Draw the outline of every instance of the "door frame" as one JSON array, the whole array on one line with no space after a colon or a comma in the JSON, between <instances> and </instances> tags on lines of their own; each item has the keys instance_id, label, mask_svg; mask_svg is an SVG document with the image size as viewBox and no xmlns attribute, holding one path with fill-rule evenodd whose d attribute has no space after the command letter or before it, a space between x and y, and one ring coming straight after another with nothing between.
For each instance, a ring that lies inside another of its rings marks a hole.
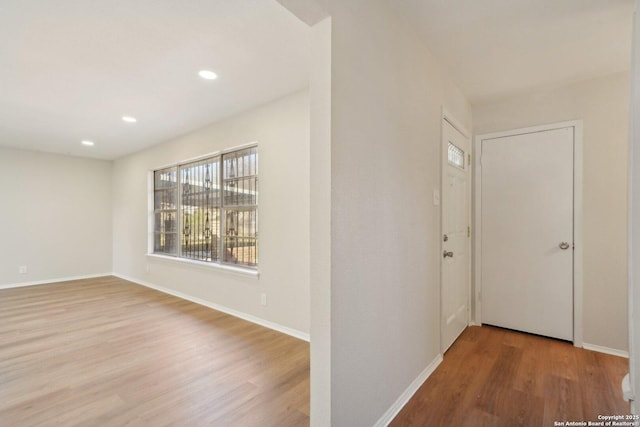
<instances>
[{"instance_id":1,"label":"door frame","mask_svg":"<svg viewBox=\"0 0 640 427\"><path fill-rule=\"evenodd\" d=\"M459 132L469 141L469 155L473 158L474 143L470 132L443 106L442 109L441 120L440 157L439 161L440 167L440 183L439 194L434 196L434 205L436 201L440 206L439 249L438 253L439 257L438 263L440 272L440 304L439 308L440 330L440 353L444 354L444 344L443 329L445 325L445 321L443 321L443 284L442 255L444 248L442 239L443 231L443 211L444 207L441 201L445 183L444 180L444 160L446 155L446 151L443 152L445 144L445 134L444 127L446 122L456 129ZM473 246L470 238L468 239L467 254L468 252L468 262L467 266L468 276L467 303L467 325L471 325L473 318L471 308L472 296ZM468 217L469 226L472 227L473 215L473 203L472 205L474 170L474 162L469 162L468 166L467 185L467 195Z\"/></svg>"},{"instance_id":2,"label":"door frame","mask_svg":"<svg viewBox=\"0 0 640 427\"><path fill-rule=\"evenodd\" d=\"M574 153L573 164L574 170L573 207L574 217L573 226L574 242L573 273L573 345L581 348L583 344L583 215L582 207L583 203L583 120L574 120L564 122L535 126L479 135L475 136L473 145L474 169L474 182L475 186L473 210L473 228L476 232L471 235L475 238L473 252L475 299L474 323L482 325L482 249L482 231L480 226L482 218L482 178L481 145L483 140L552 130L569 127L574 127Z\"/></svg>"}]
</instances>

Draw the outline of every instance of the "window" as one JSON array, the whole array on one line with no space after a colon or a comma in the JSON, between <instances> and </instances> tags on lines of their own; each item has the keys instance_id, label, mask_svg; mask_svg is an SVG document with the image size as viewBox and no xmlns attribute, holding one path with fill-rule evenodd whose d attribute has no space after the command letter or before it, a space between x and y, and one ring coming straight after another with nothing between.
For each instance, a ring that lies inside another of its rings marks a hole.
<instances>
[{"instance_id":1,"label":"window","mask_svg":"<svg viewBox=\"0 0 640 427\"><path fill-rule=\"evenodd\" d=\"M258 158L257 145L155 171L154 172L154 253L201 261L255 268L258 264Z\"/></svg>"},{"instance_id":2,"label":"window","mask_svg":"<svg viewBox=\"0 0 640 427\"><path fill-rule=\"evenodd\" d=\"M176 195L177 187L177 181L176 168L169 168L154 172L154 252L166 254L176 254L177 246L177 220L176 216L177 212L176 205L177 199Z\"/></svg>"},{"instance_id":3,"label":"window","mask_svg":"<svg viewBox=\"0 0 640 427\"><path fill-rule=\"evenodd\" d=\"M461 169L464 169L465 164L464 159L464 151L452 143L450 141L448 144L448 163Z\"/></svg>"}]
</instances>

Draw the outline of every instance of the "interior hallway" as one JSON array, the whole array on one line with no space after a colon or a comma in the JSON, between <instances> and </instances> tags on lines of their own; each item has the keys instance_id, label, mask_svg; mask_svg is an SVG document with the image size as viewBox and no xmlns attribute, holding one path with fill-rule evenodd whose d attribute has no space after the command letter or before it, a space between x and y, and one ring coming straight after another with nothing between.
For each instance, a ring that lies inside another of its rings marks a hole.
<instances>
[{"instance_id":1,"label":"interior hallway","mask_svg":"<svg viewBox=\"0 0 640 427\"><path fill-rule=\"evenodd\" d=\"M629 404L623 400L620 383L628 369L628 359L577 348L568 343L541 337L487 326L467 328L447 352L442 363L415 394L390 425L394 427L421 426L554 426L554 421L598 421L598 415L629 415Z\"/></svg>"}]
</instances>

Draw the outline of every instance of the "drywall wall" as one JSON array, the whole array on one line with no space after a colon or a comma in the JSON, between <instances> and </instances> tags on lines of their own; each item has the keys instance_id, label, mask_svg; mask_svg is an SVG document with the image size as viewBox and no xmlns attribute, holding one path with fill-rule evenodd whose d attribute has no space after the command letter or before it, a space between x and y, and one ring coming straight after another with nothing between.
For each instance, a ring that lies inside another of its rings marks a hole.
<instances>
[{"instance_id":1,"label":"drywall wall","mask_svg":"<svg viewBox=\"0 0 640 427\"><path fill-rule=\"evenodd\" d=\"M311 334L310 353L311 411L312 425L330 425L331 419L331 256L331 19L327 18L313 26L311 33L312 63L310 77L310 102L311 136L310 159L310 212L310 242L311 246L310 283L310 298Z\"/></svg>"},{"instance_id":2,"label":"drywall wall","mask_svg":"<svg viewBox=\"0 0 640 427\"><path fill-rule=\"evenodd\" d=\"M113 271L120 276L161 287L177 293L290 329L292 333L304 336L309 333L309 115L309 96L307 91L302 91L151 148L114 161L113 196ZM259 143L260 192L259 209L259 277L253 277L214 268L197 266L183 262L167 261L147 256L148 232L148 171L196 157L256 141ZM267 306L261 306L261 293L267 294Z\"/></svg>"},{"instance_id":3,"label":"drywall wall","mask_svg":"<svg viewBox=\"0 0 640 427\"><path fill-rule=\"evenodd\" d=\"M432 204L433 189L440 189L440 160L441 110L443 105L467 127L471 128L471 107L420 40L383 0L355 1L324 0L318 2L331 16L331 221L330 335L331 357L331 426L372 426L381 420L409 387L440 354L440 255L440 207ZM329 425L312 408L312 425Z\"/></svg>"},{"instance_id":4,"label":"drywall wall","mask_svg":"<svg viewBox=\"0 0 640 427\"><path fill-rule=\"evenodd\" d=\"M107 274L111 272L111 162L102 161L7 148L0 148L0 190L1 198L0 221L3 225L0 231L0 287L51 281L68 278ZM19 274L19 266L26 266L27 274Z\"/></svg>"},{"instance_id":5,"label":"drywall wall","mask_svg":"<svg viewBox=\"0 0 640 427\"><path fill-rule=\"evenodd\" d=\"M629 73L619 73L614 75L564 86L535 91L510 98L473 106L474 130L475 135L582 118L584 124L583 183L583 255L584 259L583 282L583 343L624 351L628 350L627 305L627 167L629 92Z\"/></svg>"},{"instance_id":6,"label":"drywall wall","mask_svg":"<svg viewBox=\"0 0 640 427\"><path fill-rule=\"evenodd\" d=\"M633 396L630 407L632 413L637 415L640 411L638 404L638 393L640 389L640 220L640 115L640 15L636 12L633 19L633 44L631 82L630 122L628 196L629 194L629 225L628 230L629 246L628 268L629 288L629 316L628 320L629 330L629 384L630 390L626 390L623 385L623 391L628 391ZM638 12L640 5L640 0L636 0L635 5Z\"/></svg>"}]
</instances>

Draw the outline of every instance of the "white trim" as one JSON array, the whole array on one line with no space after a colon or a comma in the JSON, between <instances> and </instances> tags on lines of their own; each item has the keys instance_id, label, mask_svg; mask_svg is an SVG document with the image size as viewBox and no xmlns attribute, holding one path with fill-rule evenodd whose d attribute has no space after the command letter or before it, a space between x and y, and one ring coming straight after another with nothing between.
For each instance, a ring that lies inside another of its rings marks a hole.
<instances>
[{"instance_id":1,"label":"white trim","mask_svg":"<svg viewBox=\"0 0 640 427\"><path fill-rule=\"evenodd\" d=\"M113 276L171 295L227 314L285 334L310 343L310 334L291 328L245 313L196 297L144 281L116 273L112 273Z\"/></svg>"},{"instance_id":2,"label":"white trim","mask_svg":"<svg viewBox=\"0 0 640 427\"><path fill-rule=\"evenodd\" d=\"M201 261L178 257L149 253L145 255L151 261L164 263L167 264L175 264L187 267L194 267L211 270L211 269L223 272L246 277L251 277L259 279L259 271L241 268L223 264Z\"/></svg>"},{"instance_id":3,"label":"white trim","mask_svg":"<svg viewBox=\"0 0 640 427\"><path fill-rule=\"evenodd\" d=\"M474 141L475 173L475 211L473 228L475 232L475 246L474 250L476 295L475 314L475 324L482 324L481 292L482 288L482 231L480 226L482 214L481 145L483 140L551 130L569 127L574 128L574 260L573 287L574 285L573 302L574 317L573 322L573 344L578 347L583 347L583 213L582 209L583 201L583 120L578 120L570 121L511 130L476 136Z\"/></svg>"},{"instance_id":4,"label":"white trim","mask_svg":"<svg viewBox=\"0 0 640 427\"><path fill-rule=\"evenodd\" d=\"M481 142L483 135L475 136L472 150L473 154L474 178L474 183L472 211L472 227L474 231L472 245L473 260L472 265L474 269L472 277L474 286L475 296L475 306L473 323L477 325L482 325L481 287L481 282L482 272L481 265L482 261L481 228L481 214L482 210L481 195L481 171Z\"/></svg>"},{"instance_id":5,"label":"white trim","mask_svg":"<svg viewBox=\"0 0 640 427\"><path fill-rule=\"evenodd\" d=\"M638 382L638 362L640 362L638 351L637 330L638 294L640 282L638 276L640 269L637 262L640 251L640 235L638 231L639 222L633 218L638 213L639 202L640 166L639 147L640 139L638 115L640 104L640 13L640 0L635 1L636 10L633 15L632 44L631 77L629 112L628 176L627 180L628 186L628 241L627 245L628 285L628 342L630 357L627 390L622 389L630 400L630 410L632 414L638 414L638 406L635 400L635 395L640 389Z\"/></svg>"},{"instance_id":6,"label":"white trim","mask_svg":"<svg viewBox=\"0 0 640 427\"><path fill-rule=\"evenodd\" d=\"M153 173L158 170L185 165L191 163L213 157L217 157L221 156L230 152L237 151L248 148L256 147L260 146L258 141L254 141L246 143L240 145L200 155L186 159L159 167L154 168L148 170Z\"/></svg>"},{"instance_id":7,"label":"white trim","mask_svg":"<svg viewBox=\"0 0 640 427\"><path fill-rule=\"evenodd\" d=\"M442 109L442 119L447 121L467 139L471 142L471 133L467 131L463 124L458 120L443 106Z\"/></svg>"},{"instance_id":8,"label":"white trim","mask_svg":"<svg viewBox=\"0 0 640 427\"><path fill-rule=\"evenodd\" d=\"M574 335L573 344L578 347L583 345L583 236L583 213L582 209L583 205L583 122L580 120L574 122L574 225L574 269L573 273L574 285Z\"/></svg>"},{"instance_id":9,"label":"white trim","mask_svg":"<svg viewBox=\"0 0 640 427\"><path fill-rule=\"evenodd\" d=\"M98 278L112 275L112 273L103 273L97 274L76 276L64 277L37 281L23 282L10 284L0 285L0 289L7 289L34 286L63 282L78 280Z\"/></svg>"},{"instance_id":10,"label":"white trim","mask_svg":"<svg viewBox=\"0 0 640 427\"><path fill-rule=\"evenodd\" d=\"M147 176L147 236L147 253L152 253L154 249L155 234L154 233L155 211L155 204L154 200L155 194L155 174L153 170L149 170Z\"/></svg>"},{"instance_id":11,"label":"white trim","mask_svg":"<svg viewBox=\"0 0 640 427\"><path fill-rule=\"evenodd\" d=\"M593 344L583 343L582 347L586 350L594 351L597 352L611 355L625 358L629 358L629 354L627 351L610 348Z\"/></svg>"},{"instance_id":12,"label":"white trim","mask_svg":"<svg viewBox=\"0 0 640 427\"><path fill-rule=\"evenodd\" d=\"M409 401L416 392L431 375L442 362L443 358L442 354L438 354L434 360L417 376L407 388L394 403L373 426L376 427L384 427L388 426L402 409Z\"/></svg>"},{"instance_id":13,"label":"white trim","mask_svg":"<svg viewBox=\"0 0 640 427\"><path fill-rule=\"evenodd\" d=\"M125 280L198 304L242 319L305 341L310 343L310 334L291 328L245 313L226 307L186 294L150 283L112 272L107 273L66 277L37 281L0 285L0 290L49 284L86 279L90 279L113 276ZM245 271L236 272L237 269L229 268L223 268L234 274L238 274L247 275ZM156 255L149 255L155 258L160 258ZM174 261L170 257L160 257L163 258L168 258ZM209 265L204 268L209 268Z\"/></svg>"}]
</instances>

